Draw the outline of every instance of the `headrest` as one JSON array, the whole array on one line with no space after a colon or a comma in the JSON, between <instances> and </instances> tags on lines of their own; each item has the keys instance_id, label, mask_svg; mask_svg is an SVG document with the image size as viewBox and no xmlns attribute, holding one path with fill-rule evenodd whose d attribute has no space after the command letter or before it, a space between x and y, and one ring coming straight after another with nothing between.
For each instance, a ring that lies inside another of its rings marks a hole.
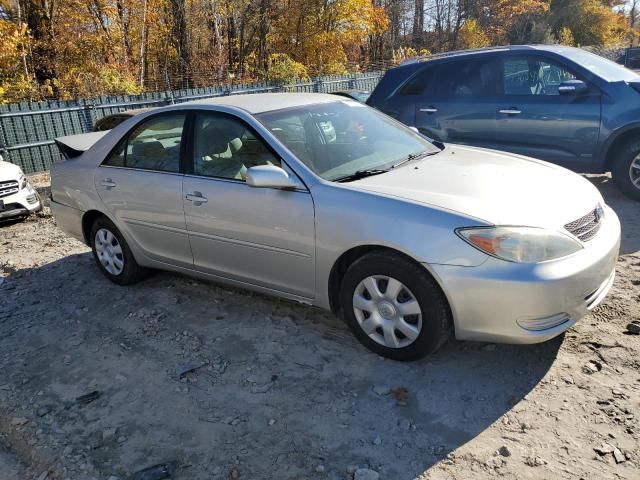
<instances>
[{"instance_id":1,"label":"headrest","mask_svg":"<svg viewBox=\"0 0 640 480\"><path fill-rule=\"evenodd\" d=\"M234 133L229 131L228 129L220 128L214 125L211 125L204 128L198 139L198 155L201 156L211 155L224 153L229 149L229 145L236 137Z\"/></svg>"},{"instance_id":2,"label":"headrest","mask_svg":"<svg viewBox=\"0 0 640 480\"><path fill-rule=\"evenodd\" d=\"M156 140L156 141L143 142L139 143L134 143L132 147L132 155L142 157L165 157L166 152L161 142Z\"/></svg>"},{"instance_id":3,"label":"headrest","mask_svg":"<svg viewBox=\"0 0 640 480\"><path fill-rule=\"evenodd\" d=\"M237 137L230 141L230 147L233 153L237 152L242 148L243 144L241 139Z\"/></svg>"}]
</instances>

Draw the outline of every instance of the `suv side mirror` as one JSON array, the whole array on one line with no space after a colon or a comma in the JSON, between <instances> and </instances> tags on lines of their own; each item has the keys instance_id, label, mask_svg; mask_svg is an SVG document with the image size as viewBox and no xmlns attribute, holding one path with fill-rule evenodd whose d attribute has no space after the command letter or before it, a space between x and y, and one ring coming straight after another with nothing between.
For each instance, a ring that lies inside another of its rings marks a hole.
<instances>
[{"instance_id":1,"label":"suv side mirror","mask_svg":"<svg viewBox=\"0 0 640 480\"><path fill-rule=\"evenodd\" d=\"M249 168L246 173L246 182L250 187L265 188L290 189L294 189L298 186L289 176L286 171L279 167L271 165L260 165Z\"/></svg>"},{"instance_id":2,"label":"suv side mirror","mask_svg":"<svg viewBox=\"0 0 640 480\"><path fill-rule=\"evenodd\" d=\"M589 89L586 83L580 80L567 80L560 83L558 90L560 95L579 95L587 92Z\"/></svg>"}]
</instances>

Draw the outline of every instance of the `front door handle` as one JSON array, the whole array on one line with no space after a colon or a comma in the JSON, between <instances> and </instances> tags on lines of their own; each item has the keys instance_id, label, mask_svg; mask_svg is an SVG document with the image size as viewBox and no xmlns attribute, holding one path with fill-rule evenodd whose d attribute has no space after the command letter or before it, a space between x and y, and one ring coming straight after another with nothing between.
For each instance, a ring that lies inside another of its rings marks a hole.
<instances>
[{"instance_id":1,"label":"front door handle","mask_svg":"<svg viewBox=\"0 0 640 480\"><path fill-rule=\"evenodd\" d=\"M193 202L193 206L198 206L209 201L208 200L207 198L203 196L201 192L196 191L194 192L186 195L185 200Z\"/></svg>"},{"instance_id":2,"label":"front door handle","mask_svg":"<svg viewBox=\"0 0 640 480\"><path fill-rule=\"evenodd\" d=\"M499 110L499 113L503 114L512 115L518 115L522 113L521 110L519 110L515 108L511 107L513 108Z\"/></svg>"},{"instance_id":3,"label":"front door handle","mask_svg":"<svg viewBox=\"0 0 640 480\"><path fill-rule=\"evenodd\" d=\"M101 183L101 185L107 188L108 190L112 188L116 187L116 183L110 178L105 178Z\"/></svg>"},{"instance_id":4,"label":"front door handle","mask_svg":"<svg viewBox=\"0 0 640 480\"><path fill-rule=\"evenodd\" d=\"M430 114L437 113L438 111L438 109L434 107L430 106L426 108L420 108L420 112L424 112Z\"/></svg>"}]
</instances>

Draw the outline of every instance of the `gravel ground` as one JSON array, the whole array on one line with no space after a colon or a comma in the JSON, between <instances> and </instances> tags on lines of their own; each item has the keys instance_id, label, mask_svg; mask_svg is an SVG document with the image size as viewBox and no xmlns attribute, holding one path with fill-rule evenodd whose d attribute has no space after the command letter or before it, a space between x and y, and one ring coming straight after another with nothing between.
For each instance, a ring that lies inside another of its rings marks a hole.
<instances>
[{"instance_id":1,"label":"gravel ground","mask_svg":"<svg viewBox=\"0 0 640 480\"><path fill-rule=\"evenodd\" d=\"M627 323L640 317L640 207L616 192L607 176L590 177L622 219L624 237L615 286L604 304L561 337L541 345L513 346L450 341L438 354L408 365L383 359L363 349L339 320L320 310L171 274L157 273L136 286L123 288L110 283L99 273L87 247L58 231L47 209L25 221L0 225L0 462L0 479L158 479L164 476L135 472L162 463L174 479L460 479L501 477L508 479L639 479L640 460L640 337L625 333ZM33 179L46 196L46 177Z\"/></svg>"}]
</instances>

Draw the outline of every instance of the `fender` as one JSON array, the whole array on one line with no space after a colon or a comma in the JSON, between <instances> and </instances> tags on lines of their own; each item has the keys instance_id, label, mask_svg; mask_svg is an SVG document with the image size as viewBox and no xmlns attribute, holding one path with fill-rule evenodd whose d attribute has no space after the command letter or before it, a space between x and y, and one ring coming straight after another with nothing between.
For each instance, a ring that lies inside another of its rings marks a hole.
<instances>
[{"instance_id":1,"label":"fender","mask_svg":"<svg viewBox=\"0 0 640 480\"><path fill-rule=\"evenodd\" d=\"M611 165L607 163L607 157L611 148L620 137L630 131L635 130L640 130L640 121L628 124L627 124L622 127L615 130L609 134L605 142L601 145L599 150L593 161L591 170L595 173L605 173L611 170Z\"/></svg>"}]
</instances>

